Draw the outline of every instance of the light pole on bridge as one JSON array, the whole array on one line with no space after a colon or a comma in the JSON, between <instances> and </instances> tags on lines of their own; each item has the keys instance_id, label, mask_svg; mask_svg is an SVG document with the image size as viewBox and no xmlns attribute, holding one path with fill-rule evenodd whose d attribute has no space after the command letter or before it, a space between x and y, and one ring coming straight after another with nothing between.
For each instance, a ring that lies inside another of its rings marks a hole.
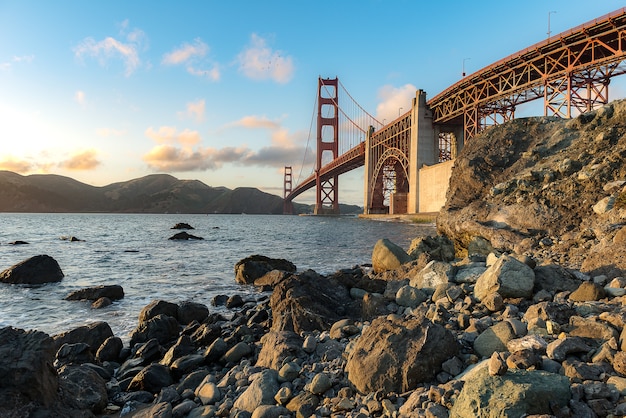
<instances>
[{"instance_id":1,"label":"light pole on bridge","mask_svg":"<svg viewBox=\"0 0 626 418\"><path fill-rule=\"evenodd\" d=\"M548 40L549 40L551 36L550 19L551 14L555 14L558 12L554 11L549 11L548 14L548 32L547 30Z\"/></svg>"},{"instance_id":2,"label":"light pole on bridge","mask_svg":"<svg viewBox=\"0 0 626 418\"><path fill-rule=\"evenodd\" d=\"M399 117L403 108L401 106L398 111L398 115Z\"/></svg>"},{"instance_id":3,"label":"light pole on bridge","mask_svg":"<svg viewBox=\"0 0 626 418\"><path fill-rule=\"evenodd\" d=\"M462 77L464 77L466 76L465 67L465 63L466 61L472 59L470 58L463 58L462 63Z\"/></svg>"}]
</instances>

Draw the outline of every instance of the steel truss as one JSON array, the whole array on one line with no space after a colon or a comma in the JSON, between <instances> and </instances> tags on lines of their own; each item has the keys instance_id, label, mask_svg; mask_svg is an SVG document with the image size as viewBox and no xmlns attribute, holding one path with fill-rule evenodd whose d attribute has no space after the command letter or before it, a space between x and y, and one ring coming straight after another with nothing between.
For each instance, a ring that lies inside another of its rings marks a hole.
<instances>
[{"instance_id":1,"label":"steel truss","mask_svg":"<svg viewBox=\"0 0 626 418\"><path fill-rule=\"evenodd\" d=\"M409 112L392 122L383 129L372 134L370 145L370 160L372 175L368 186L370 199L368 203L368 213L386 213L389 209L389 198L391 193L408 193L408 182L410 170L409 157L410 153L411 113Z\"/></svg>"},{"instance_id":2,"label":"steel truss","mask_svg":"<svg viewBox=\"0 0 626 418\"><path fill-rule=\"evenodd\" d=\"M609 78L626 73L624 62L626 58L626 7L548 39L501 60L465 78L436 96L428 102L433 114L433 122L440 123L461 119L464 123L465 140L470 139L490 123L499 123L513 117L516 106L537 99L544 99L544 114L571 118L573 111L584 112L608 102L608 92Z\"/></svg>"}]
</instances>

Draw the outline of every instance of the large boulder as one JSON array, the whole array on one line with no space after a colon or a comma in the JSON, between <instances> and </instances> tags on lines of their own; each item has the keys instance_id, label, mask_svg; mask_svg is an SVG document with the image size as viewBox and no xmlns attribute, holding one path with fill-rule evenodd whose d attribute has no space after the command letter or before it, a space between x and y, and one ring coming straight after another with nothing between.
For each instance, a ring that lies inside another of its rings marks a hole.
<instances>
[{"instance_id":1,"label":"large boulder","mask_svg":"<svg viewBox=\"0 0 626 418\"><path fill-rule=\"evenodd\" d=\"M53 341L47 334L37 331L26 331L10 327L0 328L0 383L0 416L11 416L11 411L21 411L21 405L30 403L46 407L50 406L57 401L59 384L53 365L56 350Z\"/></svg>"},{"instance_id":2,"label":"large boulder","mask_svg":"<svg viewBox=\"0 0 626 418\"><path fill-rule=\"evenodd\" d=\"M299 333L303 331L328 330L333 323L346 317L357 318L360 314L360 308L359 303L351 298L349 291L346 287L331 278L322 276L312 271L306 271L302 273L291 275L276 286L270 298L270 305L272 312L272 331L291 331Z\"/></svg>"},{"instance_id":3,"label":"large boulder","mask_svg":"<svg viewBox=\"0 0 626 418\"><path fill-rule=\"evenodd\" d=\"M407 319L380 317L373 320L371 324L356 341L349 355L346 368L350 382L362 393L376 392L377 391L402 393L415 389L418 384L429 382L440 372L442 363L457 353L459 348L455 336L441 325L435 324L423 316Z\"/></svg>"},{"instance_id":4,"label":"large boulder","mask_svg":"<svg viewBox=\"0 0 626 418\"><path fill-rule=\"evenodd\" d=\"M107 405L108 399L106 383L102 377L95 371L88 367L71 365L65 365L58 370L61 390L63 397L64 403L74 409L85 410L89 410L95 413L100 413Z\"/></svg>"},{"instance_id":5,"label":"large boulder","mask_svg":"<svg viewBox=\"0 0 626 418\"><path fill-rule=\"evenodd\" d=\"M235 272L235 279L237 283L244 284L252 284L256 280L273 270L278 270L288 272L296 272L296 266L287 260L281 259L275 259L260 255L252 255L236 263L234 268Z\"/></svg>"},{"instance_id":6,"label":"large boulder","mask_svg":"<svg viewBox=\"0 0 626 418\"><path fill-rule=\"evenodd\" d=\"M47 255L37 255L12 266L0 273L0 282L14 284L26 284L35 285L53 282L58 282L62 280L64 275L57 261L53 258Z\"/></svg>"},{"instance_id":7,"label":"large boulder","mask_svg":"<svg viewBox=\"0 0 626 418\"><path fill-rule=\"evenodd\" d=\"M375 273L379 273L388 270L393 270L401 266L402 264L410 262L412 259L401 247L387 239L379 239L376 243L373 249L372 256L372 266Z\"/></svg>"},{"instance_id":8,"label":"large boulder","mask_svg":"<svg viewBox=\"0 0 626 418\"><path fill-rule=\"evenodd\" d=\"M465 379L465 383L450 412L449 418L474 418L479 417L502 418L517 418L528 415L552 414L551 403L558 407L566 407L571 397L568 377L543 371L532 371L511 369L503 375L490 375L487 367L482 367L474 373L468 374Z\"/></svg>"}]
</instances>

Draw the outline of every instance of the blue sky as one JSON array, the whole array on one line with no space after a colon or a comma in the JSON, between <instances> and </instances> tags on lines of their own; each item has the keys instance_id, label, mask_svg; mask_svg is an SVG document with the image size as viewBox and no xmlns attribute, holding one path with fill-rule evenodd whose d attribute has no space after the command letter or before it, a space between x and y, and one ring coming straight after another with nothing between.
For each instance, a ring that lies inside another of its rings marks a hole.
<instances>
[{"instance_id":1,"label":"blue sky","mask_svg":"<svg viewBox=\"0 0 626 418\"><path fill-rule=\"evenodd\" d=\"M43 173L66 175L97 187L154 173L168 173L182 179L198 179L211 186L249 186L282 196L283 166L292 165L296 174L310 175L312 168L308 164L300 170L314 113L318 77L337 77L361 106L380 120L396 118L399 106L408 109L418 87L432 97L461 78L463 63L468 74L546 38L549 18L552 35L623 7L618 1L528 0L522 2L482 1L361 0L333 1L180 1L140 0L128 1L0 0L0 168L24 174ZM340 201L362 205L363 170L357 170L340 177ZM622 98L626 90L617 82L611 82L610 99ZM301 203L314 201L311 192L300 197Z\"/></svg>"}]
</instances>

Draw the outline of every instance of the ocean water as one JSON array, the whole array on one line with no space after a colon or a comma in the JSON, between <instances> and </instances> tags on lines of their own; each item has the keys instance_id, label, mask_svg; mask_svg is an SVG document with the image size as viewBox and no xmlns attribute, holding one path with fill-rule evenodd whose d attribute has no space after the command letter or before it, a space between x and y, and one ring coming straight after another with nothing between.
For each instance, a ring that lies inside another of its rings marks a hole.
<instances>
[{"instance_id":1,"label":"ocean water","mask_svg":"<svg viewBox=\"0 0 626 418\"><path fill-rule=\"evenodd\" d=\"M36 329L53 335L93 321L107 321L116 335L125 340L136 326L139 311L152 300L161 299L177 303L186 300L206 304L212 312L221 309L210 306L212 298L219 294L250 294L258 292L254 287L234 283L234 264L249 255L258 254L293 261L299 270L312 269L322 274L328 274L340 269L371 262L371 252L376 241L381 238L387 238L406 249L415 237L434 234L434 226L394 222L384 222L348 217L282 216L268 215L90 214L0 214L0 271L32 256L46 254L56 259L65 275L61 282L35 286L0 284L0 327L9 326L25 329ZM92 286L120 284L126 293L124 298L103 309L92 309L89 302L63 300L72 291ZM186 222L195 228L188 233L205 238L202 240L176 241L167 239L179 231L171 229L178 222ZM8 245L15 240L27 241L29 245ZM72 242L62 237L75 236L84 241Z\"/></svg>"}]
</instances>

